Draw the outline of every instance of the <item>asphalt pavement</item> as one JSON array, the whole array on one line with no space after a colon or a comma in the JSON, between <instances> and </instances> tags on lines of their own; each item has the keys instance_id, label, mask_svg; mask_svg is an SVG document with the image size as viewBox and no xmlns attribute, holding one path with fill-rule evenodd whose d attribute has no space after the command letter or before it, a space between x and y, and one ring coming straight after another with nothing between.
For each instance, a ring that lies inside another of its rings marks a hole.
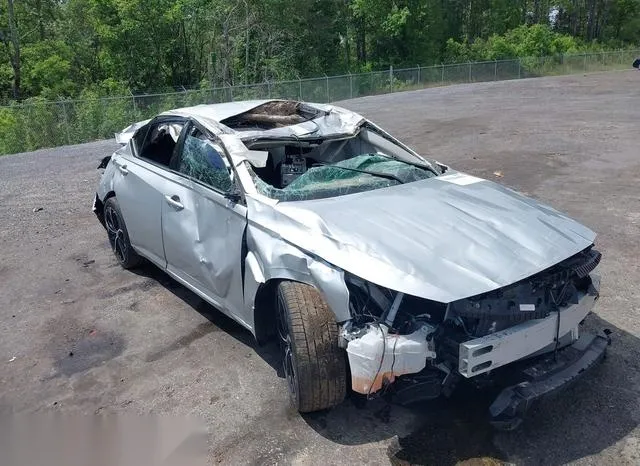
<instances>
[{"instance_id":1,"label":"asphalt pavement","mask_svg":"<svg viewBox=\"0 0 640 466\"><path fill-rule=\"evenodd\" d=\"M611 329L613 343L603 364L572 388L535 408L526 423L514 433L494 432L485 421L488 398L464 391L451 399L421 404L408 409L377 400L366 405L348 400L332 411L302 416L290 410L275 345L257 347L249 333L150 265L134 272L122 270L111 255L105 232L91 212L100 159L118 147L110 140L0 157L0 413L123 413L186 415L203 419L207 427L210 462L232 464L388 464L498 464L504 461L519 464L640 464L640 138L640 73L630 71L453 86L363 98L339 103L370 118L420 152L463 171L502 183L562 210L598 233L597 248L603 253L601 297L586 326Z\"/></svg>"}]
</instances>

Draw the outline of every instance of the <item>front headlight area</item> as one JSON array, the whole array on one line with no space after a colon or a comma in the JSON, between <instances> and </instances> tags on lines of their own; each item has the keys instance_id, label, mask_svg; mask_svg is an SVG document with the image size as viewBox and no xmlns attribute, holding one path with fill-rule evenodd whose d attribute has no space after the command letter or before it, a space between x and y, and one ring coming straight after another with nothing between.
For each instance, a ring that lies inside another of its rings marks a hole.
<instances>
[{"instance_id":1,"label":"front headlight area","mask_svg":"<svg viewBox=\"0 0 640 466\"><path fill-rule=\"evenodd\" d=\"M426 370L429 363L434 363L437 358L434 339L438 328L438 322L442 322L446 312L446 305L390 290L371 283L351 275L346 275L345 279L349 293L349 305L352 318L343 325L340 334L340 344L347 351L352 377L352 389L360 394L371 395L385 389L399 377L409 374L417 374Z\"/></svg>"},{"instance_id":2,"label":"front headlight area","mask_svg":"<svg viewBox=\"0 0 640 466\"><path fill-rule=\"evenodd\" d=\"M342 321L339 343L347 352L351 369L353 390L366 395L384 391L392 382L396 393L406 380L414 391L427 393L421 399L449 392L463 376L481 386L492 381L494 370L511 363L564 348L576 341L579 335L578 325L587 315L598 296L600 278L593 272L600 260L601 254L592 248L587 249L537 274L495 290L448 303L441 303L391 290L346 273L344 278L348 294L350 320Z\"/></svg>"},{"instance_id":3,"label":"front headlight area","mask_svg":"<svg viewBox=\"0 0 640 466\"><path fill-rule=\"evenodd\" d=\"M345 280L349 294L349 308L351 316L350 327L353 332L369 325L385 325L393 334L406 335L414 332L426 324L434 326L443 321L447 310L446 304L397 292L377 285L350 274L345 273Z\"/></svg>"}]
</instances>

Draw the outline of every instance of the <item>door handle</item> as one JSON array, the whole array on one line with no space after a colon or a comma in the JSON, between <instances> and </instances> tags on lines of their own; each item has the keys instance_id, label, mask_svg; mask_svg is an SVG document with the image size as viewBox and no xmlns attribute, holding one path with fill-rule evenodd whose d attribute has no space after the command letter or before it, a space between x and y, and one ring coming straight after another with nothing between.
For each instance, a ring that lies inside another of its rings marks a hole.
<instances>
[{"instance_id":1,"label":"door handle","mask_svg":"<svg viewBox=\"0 0 640 466\"><path fill-rule=\"evenodd\" d=\"M120 172L124 175L126 175L130 172L127 170L127 166L126 164L122 164L115 162L115 164Z\"/></svg>"},{"instance_id":2,"label":"door handle","mask_svg":"<svg viewBox=\"0 0 640 466\"><path fill-rule=\"evenodd\" d=\"M167 203L171 206L177 210L181 210L184 209L184 205L180 202L180 200L179 196L175 195L172 196L166 195L164 197Z\"/></svg>"}]
</instances>

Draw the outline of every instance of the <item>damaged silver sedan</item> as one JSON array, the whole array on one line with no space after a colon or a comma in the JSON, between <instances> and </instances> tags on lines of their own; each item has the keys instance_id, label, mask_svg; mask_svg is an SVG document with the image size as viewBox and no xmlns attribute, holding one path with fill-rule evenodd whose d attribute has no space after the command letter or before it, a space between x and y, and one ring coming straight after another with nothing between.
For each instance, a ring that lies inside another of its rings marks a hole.
<instances>
[{"instance_id":1,"label":"damaged silver sedan","mask_svg":"<svg viewBox=\"0 0 640 466\"><path fill-rule=\"evenodd\" d=\"M405 402L450 394L459 383L496 384L503 389L490 408L491 421L498 427L515 428L533 401L569 383L603 358L609 337L581 332L581 324L599 296L599 277L593 272L602 257L594 248L595 233L557 211L495 183L462 173L441 163L424 158L357 113L333 106L273 100L204 105L174 110L129 127L115 137L122 147L100 165L105 171L95 197L94 210L104 226L116 257L124 268L136 267L143 257L250 330L259 342L278 338L292 404L302 413L329 408L342 402L349 389L369 397L387 393Z\"/></svg>"}]
</instances>

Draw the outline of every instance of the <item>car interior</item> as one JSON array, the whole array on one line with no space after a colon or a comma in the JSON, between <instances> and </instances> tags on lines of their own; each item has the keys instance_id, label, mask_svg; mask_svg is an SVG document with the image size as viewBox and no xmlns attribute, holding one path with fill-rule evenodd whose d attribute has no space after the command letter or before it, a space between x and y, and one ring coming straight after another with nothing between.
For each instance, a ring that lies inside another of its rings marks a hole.
<instances>
[{"instance_id":1,"label":"car interior","mask_svg":"<svg viewBox=\"0 0 640 466\"><path fill-rule=\"evenodd\" d=\"M246 144L249 150L266 153L266 163L262 166L249 166L258 191L262 194L278 200L295 200L314 199L358 192L401 184L434 176L440 173L426 167L410 152L366 124L354 136L324 139L256 139ZM137 134L133 140L142 139L142 149L138 151L139 156L184 174L224 192L229 192L233 183L229 168L220 166L222 150L213 147L204 135L188 135L185 140L185 148L181 157L177 150L177 143L184 124L180 122L160 122ZM278 120L278 128L284 123Z\"/></svg>"},{"instance_id":2,"label":"car interior","mask_svg":"<svg viewBox=\"0 0 640 466\"><path fill-rule=\"evenodd\" d=\"M354 137L335 139L302 140L293 142L289 141L268 140L252 142L248 147L253 150L264 151L268 153L266 166L262 168L252 167L253 171L263 181L279 189L285 188L297 178L307 172L310 168L338 163L362 155L381 155L393 160L403 160L416 163L416 158L403 148L367 129L363 129Z\"/></svg>"},{"instance_id":3,"label":"car interior","mask_svg":"<svg viewBox=\"0 0 640 466\"><path fill-rule=\"evenodd\" d=\"M430 177L437 174L427 168L418 166L420 161L412 154L397 144L368 128L362 128L354 137L336 139L298 140L260 140L251 142L248 146L251 150L267 152L267 161L264 167L250 166L259 193L280 200L294 200L312 199L341 194L346 194L395 185Z\"/></svg>"},{"instance_id":4,"label":"car interior","mask_svg":"<svg viewBox=\"0 0 640 466\"><path fill-rule=\"evenodd\" d=\"M189 134L185 135L182 153L178 151L178 141L185 123L180 122L161 122L138 132L134 137L134 144L137 149L138 156L166 167L223 192L227 193L232 190L233 186L232 172L223 154L223 149L211 141L197 128L191 127Z\"/></svg>"},{"instance_id":5,"label":"car interior","mask_svg":"<svg viewBox=\"0 0 640 466\"><path fill-rule=\"evenodd\" d=\"M141 157L167 167L170 167L171 160L176 152L177 141L185 124L177 122L167 122L152 126L146 131L139 131L134 140L138 148L138 155Z\"/></svg>"}]
</instances>

